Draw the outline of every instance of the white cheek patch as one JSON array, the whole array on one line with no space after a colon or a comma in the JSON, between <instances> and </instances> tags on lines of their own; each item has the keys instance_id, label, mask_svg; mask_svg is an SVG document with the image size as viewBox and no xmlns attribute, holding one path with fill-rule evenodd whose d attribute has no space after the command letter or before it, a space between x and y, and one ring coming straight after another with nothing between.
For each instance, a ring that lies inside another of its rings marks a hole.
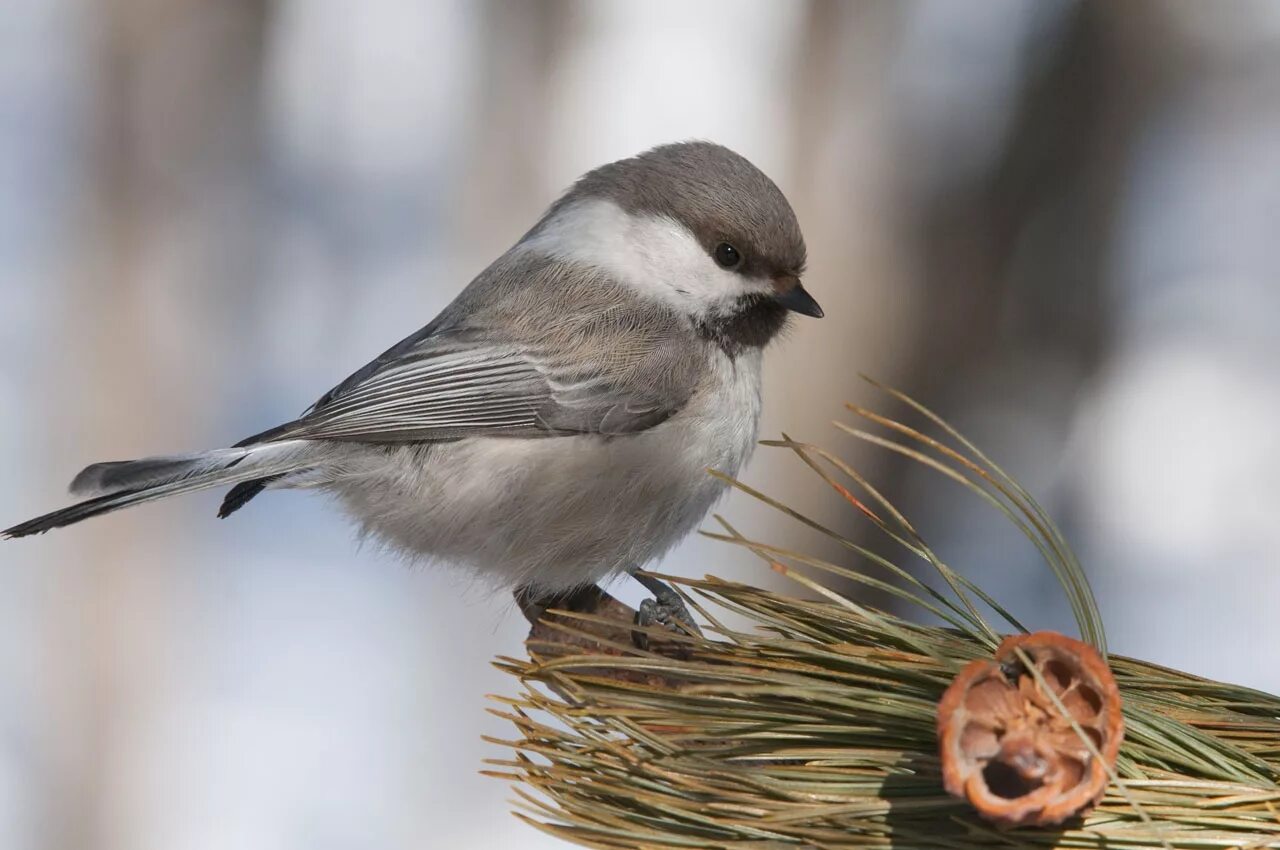
<instances>
[{"instance_id":1,"label":"white cheek patch","mask_svg":"<svg viewBox=\"0 0 1280 850\"><path fill-rule=\"evenodd\" d=\"M689 230L675 220L664 216L632 215L611 202L598 199L576 203L558 213L520 248L599 268L619 282L688 314L704 315L728 309L744 293L773 291L769 280L748 278L720 267Z\"/></svg>"}]
</instances>

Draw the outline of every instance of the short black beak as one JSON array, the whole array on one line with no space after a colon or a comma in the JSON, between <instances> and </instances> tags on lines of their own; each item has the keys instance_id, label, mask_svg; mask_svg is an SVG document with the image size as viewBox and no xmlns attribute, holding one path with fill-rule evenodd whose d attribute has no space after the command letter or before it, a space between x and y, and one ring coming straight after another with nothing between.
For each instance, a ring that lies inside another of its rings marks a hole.
<instances>
[{"instance_id":1,"label":"short black beak","mask_svg":"<svg viewBox=\"0 0 1280 850\"><path fill-rule=\"evenodd\" d=\"M817 302L797 280L794 285L784 291L778 293L775 297L776 301L789 310L808 316L821 319L825 314Z\"/></svg>"}]
</instances>

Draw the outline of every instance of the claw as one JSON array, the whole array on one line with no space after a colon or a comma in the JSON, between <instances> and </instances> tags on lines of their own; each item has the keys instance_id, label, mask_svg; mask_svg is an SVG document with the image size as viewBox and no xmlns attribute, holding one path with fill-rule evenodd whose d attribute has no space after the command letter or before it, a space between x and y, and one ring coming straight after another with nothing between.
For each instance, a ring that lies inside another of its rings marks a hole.
<instances>
[{"instance_id":1,"label":"claw","mask_svg":"<svg viewBox=\"0 0 1280 850\"><path fill-rule=\"evenodd\" d=\"M673 632L693 636L701 636L695 620L681 596L670 588L663 586L655 590L654 598L644 600L640 604L635 617L635 626L644 627L660 625ZM638 649L647 650L650 644L649 634L641 631L632 631L632 641Z\"/></svg>"}]
</instances>

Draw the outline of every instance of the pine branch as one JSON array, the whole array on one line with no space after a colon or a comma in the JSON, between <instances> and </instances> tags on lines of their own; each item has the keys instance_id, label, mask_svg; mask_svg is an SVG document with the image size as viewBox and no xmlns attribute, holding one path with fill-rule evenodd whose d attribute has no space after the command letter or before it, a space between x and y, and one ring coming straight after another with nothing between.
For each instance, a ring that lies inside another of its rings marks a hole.
<instances>
[{"instance_id":1,"label":"pine branch","mask_svg":"<svg viewBox=\"0 0 1280 850\"><path fill-rule=\"evenodd\" d=\"M581 846L607 848L824 847L976 848L994 846L1057 847L1280 848L1280 698L1118 656L1107 660L1121 691L1126 732L1110 785L1097 808L1056 828L997 829L980 819L967 802L944 793L936 733L938 701L957 673L973 659L989 658L1001 633L1024 631L1016 619L941 560L912 525L851 467L821 449L785 439L774 444L793 452L905 555L923 560L937 572L945 592L916 579L898 564L741 485L737 486L840 541L881 576L752 541L727 524L721 539L750 549L815 597L783 594L720 579L682 580L669 576L705 622L702 639L652 630L650 652L634 649L632 611L603 593L587 611L552 612L530 631L528 659L500 658L498 665L519 679L522 691L495 710L517 729L510 758L493 760L491 774L518 782L519 815L531 824ZM853 428L849 431L964 483L1034 539L1075 610L1083 637L1102 648L1102 623L1083 571L1053 523L1020 486L932 413L908 403L943 434L942 440L860 408L851 410L890 432L888 437ZM797 566L881 588L941 619L947 627L924 626L856 601L797 570ZM725 610L752 624L750 631L725 625Z\"/></svg>"}]
</instances>

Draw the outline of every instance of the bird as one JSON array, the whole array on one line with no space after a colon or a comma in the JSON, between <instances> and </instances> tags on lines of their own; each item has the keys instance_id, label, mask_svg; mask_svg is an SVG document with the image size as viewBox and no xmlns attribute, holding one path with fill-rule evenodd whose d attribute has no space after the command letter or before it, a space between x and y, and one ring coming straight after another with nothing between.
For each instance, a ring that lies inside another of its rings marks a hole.
<instances>
[{"instance_id":1,"label":"bird","mask_svg":"<svg viewBox=\"0 0 1280 850\"><path fill-rule=\"evenodd\" d=\"M515 595L525 613L572 601L618 575L633 574L654 596L640 605L639 621L697 629L677 592L641 570L694 530L727 489L723 476L736 476L756 445L762 406L762 352L786 329L793 313L821 319L824 311L802 285L807 249L795 212L777 185L744 157L712 141L670 143L596 168L579 178L516 243L473 279L436 318L328 390L299 417L221 449L90 465L74 478L69 490L83 501L0 531L4 538L21 538L173 495L229 485L218 516L226 518L268 489L319 489L337 498L361 532L414 559L451 564Z\"/></svg>"}]
</instances>

